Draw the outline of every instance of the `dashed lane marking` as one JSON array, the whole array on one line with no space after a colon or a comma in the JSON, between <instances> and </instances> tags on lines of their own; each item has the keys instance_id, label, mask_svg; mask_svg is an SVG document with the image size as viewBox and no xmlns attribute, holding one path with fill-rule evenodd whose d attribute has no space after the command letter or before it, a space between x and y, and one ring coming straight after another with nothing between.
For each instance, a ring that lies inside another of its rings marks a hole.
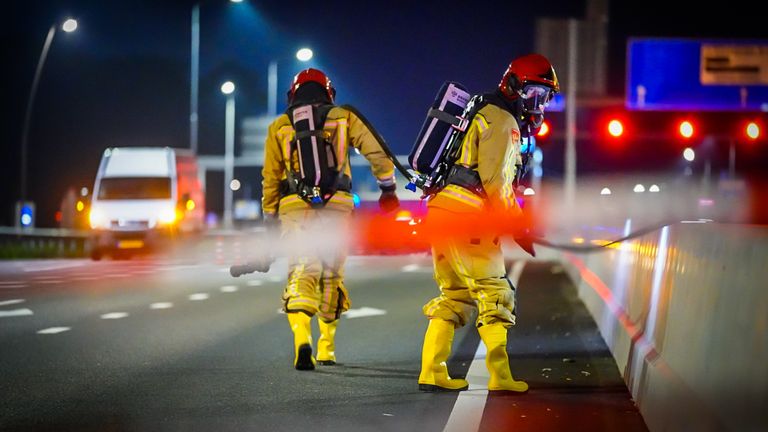
<instances>
[{"instance_id":1,"label":"dashed lane marking","mask_svg":"<svg viewBox=\"0 0 768 432\"><path fill-rule=\"evenodd\" d=\"M194 301L201 301L209 299L209 294L205 293L194 293L196 294L192 294L189 296L189 300Z\"/></svg>"},{"instance_id":2,"label":"dashed lane marking","mask_svg":"<svg viewBox=\"0 0 768 432\"><path fill-rule=\"evenodd\" d=\"M56 334L64 332L71 330L71 328L69 327L52 327L50 328L43 329L36 332L39 334Z\"/></svg>"},{"instance_id":3,"label":"dashed lane marking","mask_svg":"<svg viewBox=\"0 0 768 432\"><path fill-rule=\"evenodd\" d=\"M403 272L415 272L419 270L420 268L420 266L416 264L409 264L402 267L402 269Z\"/></svg>"},{"instance_id":4,"label":"dashed lane marking","mask_svg":"<svg viewBox=\"0 0 768 432\"><path fill-rule=\"evenodd\" d=\"M101 319L110 320L121 319L126 317L130 315L129 314L125 312L110 312L112 313L107 313L100 316Z\"/></svg>"},{"instance_id":5,"label":"dashed lane marking","mask_svg":"<svg viewBox=\"0 0 768 432\"><path fill-rule=\"evenodd\" d=\"M3 311L0 311L0 318L14 317L27 316L32 315L34 314L32 310L25 308L23 309L19 309Z\"/></svg>"},{"instance_id":6,"label":"dashed lane marking","mask_svg":"<svg viewBox=\"0 0 768 432\"><path fill-rule=\"evenodd\" d=\"M173 303L169 302L159 302L149 305L150 309L158 310L163 309L168 309L173 307Z\"/></svg>"},{"instance_id":7,"label":"dashed lane marking","mask_svg":"<svg viewBox=\"0 0 768 432\"><path fill-rule=\"evenodd\" d=\"M262 286L263 284L264 283L260 280L250 280L246 282L247 287L248 286Z\"/></svg>"},{"instance_id":8,"label":"dashed lane marking","mask_svg":"<svg viewBox=\"0 0 768 432\"><path fill-rule=\"evenodd\" d=\"M12 285L0 285L0 289L12 289L25 288L28 286L25 284L14 284Z\"/></svg>"},{"instance_id":9,"label":"dashed lane marking","mask_svg":"<svg viewBox=\"0 0 768 432\"><path fill-rule=\"evenodd\" d=\"M23 299L10 299L12 300L8 300L0 301L0 306L4 306L22 303L26 301Z\"/></svg>"},{"instance_id":10,"label":"dashed lane marking","mask_svg":"<svg viewBox=\"0 0 768 432\"><path fill-rule=\"evenodd\" d=\"M227 285L220 287L220 291L224 293L233 293L238 291L238 287L234 285Z\"/></svg>"},{"instance_id":11,"label":"dashed lane marking","mask_svg":"<svg viewBox=\"0 0 768 432\"><path fill-rule=\"evenodd\" d=\"M387 311L381 309L366 307L362 307L357 309L350 309L342 314L348 319L350 319L366 317L383 315L387 314Z\"/></svg>"}]
</instances>

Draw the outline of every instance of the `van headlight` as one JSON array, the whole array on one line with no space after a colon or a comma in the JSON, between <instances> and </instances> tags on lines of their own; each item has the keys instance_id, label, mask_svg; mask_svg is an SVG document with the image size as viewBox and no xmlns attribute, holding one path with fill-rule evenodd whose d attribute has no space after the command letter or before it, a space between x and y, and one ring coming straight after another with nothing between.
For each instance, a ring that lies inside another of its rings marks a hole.
<instances>
[{"instance_id":1,"label":"van headlight","mask_svg":"<svg viewBox=\"0 0 768 432\"><path fill-rule=\"evenodd\" d=\"M161 211L158 216L158 223L162 225L170 225L176 222L177 217L175 209L171 208L166 208Z\"/></svg>"},{"instance_id":2,"label":"van headlight","mask_svg":"<svg viewBox=\"0 0 768 432\"><path fill-rule=\"evenodd\" d=\"M105 215L102 211L97 208L91 208L89 215L89 219L90 225L92 229L101 229L109 227L109 222Z\"/></svg>"}]
</instances>

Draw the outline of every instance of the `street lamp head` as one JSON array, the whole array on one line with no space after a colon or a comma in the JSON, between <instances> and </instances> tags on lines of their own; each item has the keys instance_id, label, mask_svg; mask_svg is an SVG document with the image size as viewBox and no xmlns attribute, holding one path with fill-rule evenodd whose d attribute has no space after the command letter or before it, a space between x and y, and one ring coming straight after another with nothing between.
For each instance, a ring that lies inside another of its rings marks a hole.
<instances>
[{"instance_id":1,"label":"street lamp head","mask_svg":"<svg viewBox=\"0 0 768 432\"><path fill-rule=\"evenodd\" d=\"M305 62L310 60L313 56L313 52L311 49L307 48L302 48L298 50L296 54L296 58L300 61Z\"/></svg>"},{"instance_id":2,"label":"street lamp head","mask_svg":"<svg viewBox=\"0 0 768 432\"><path fill-rule=\"evenodd\" d=\"M693 162L695 158L695 151L691 148L686 148L683 153L683 157L685 160L689 162Z\"/></svg>"},{"instance_id":3,"label":"street lamp head","mask_svg":"<svg viewBox=\"0 0 768 432\"><path fill-rule=\"evenodd\" d=\"M65 21L62 25L62 30L68 33L74 32L77 28L78 24L76 20L71 18Z\"/></svg>"},{"instance_id":4,"label":"street lamp head","mask_svg":"<svg viewBox=\"0 0 768 432\"><path fill-rule=\"evenodd\" d=\"M226 95L229 95L233 93L235 89L235 85L232 81L227 81L221 85L221 92Z\"/></svg>"}]
</instances>

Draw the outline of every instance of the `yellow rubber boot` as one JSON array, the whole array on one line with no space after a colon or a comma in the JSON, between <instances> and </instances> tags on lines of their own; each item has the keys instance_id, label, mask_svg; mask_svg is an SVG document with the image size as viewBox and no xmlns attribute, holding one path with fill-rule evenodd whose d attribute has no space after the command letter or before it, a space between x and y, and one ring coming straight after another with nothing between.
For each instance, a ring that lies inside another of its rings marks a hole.
<instances>
[{"instance_id":1,"label":"yellow rubber boot","mask_svg":"<svg viewBox=\"0 0 768 432\"><path fill-rule=\"evenodd\" d=\"M448 374L446 362L450 354L454 333L454 326L452 322L435 318L430 320L424 339L422 354L421 372L418 380L419 390L431 392L446 391L459 391L468 389L468 382L463 379L452 379Z\"/></svg>"},{"instance_id":2,"label":"yellow rubber boot","mask_svg":"<svg viewBox=\"0 0 768 432\"><path fill-rule=\"evenodd\" d=\"M292 330L294 334L295 356L294 366L298 370L315 370L315 360L312 355L312 339L310 322L311 317L301 312L286 313Z\"/></svg>"},{"instance_id":3,"label":"yellow rubber boot","mask_svg":"<svg viewBox=\"0 0 768 432\"><path fill-rule=\"evenodd\" d=\"M320 336L318 340L318 346L317 363L321 365L336 365L335 348L335 336L338 324L338 320L327 323L322 320L318 320L320 332Z\"/></svg>"},{"instance_id":4,"label":"yellow rubber boot","mask_svg":"<svg viewBox=\"0 0 768 432\"><path fill-rule=\"evenodd\" d=\"M528 386L526 382L514 380L509 367L509 361L506 349L507 337L507 329L500 323L485 325L478 328L479 334L487 349L486 360L486 365L490 375L488 386L489 391L501 391L524 392L528 391Z\"/></svg>"}]
</instances>

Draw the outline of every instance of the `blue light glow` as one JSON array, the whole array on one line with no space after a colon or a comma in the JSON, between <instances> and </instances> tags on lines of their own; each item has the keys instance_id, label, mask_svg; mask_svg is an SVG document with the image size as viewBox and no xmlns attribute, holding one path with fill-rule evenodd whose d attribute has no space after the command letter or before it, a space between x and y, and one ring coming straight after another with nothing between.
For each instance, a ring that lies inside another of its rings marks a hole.
<instances>
[{"instance_id":1,"label":"blue light glow","mask_svg":"<svg viewBox=\"0 0 768 432\"><path fill-rule=\"evenodd\" d=\"M33 220L32 215L33 215L33 211L31 207L27 205L26 205L21 208L20 217L20 222L23 227L27 227L31 226Z\"/></svg>"}]
</instances>

